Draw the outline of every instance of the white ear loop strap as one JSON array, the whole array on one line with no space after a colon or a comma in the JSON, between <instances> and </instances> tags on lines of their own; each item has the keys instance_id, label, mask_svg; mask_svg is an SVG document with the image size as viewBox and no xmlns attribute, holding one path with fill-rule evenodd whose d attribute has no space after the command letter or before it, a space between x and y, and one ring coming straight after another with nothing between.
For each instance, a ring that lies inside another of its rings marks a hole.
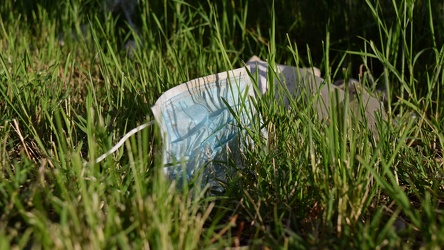
<instances>
[{"instance_id":1,"label":"white ear loop strap","mask_svg":"<svg viewBox=\"0 0 444 250\"><path fill-rule=\"evenodd\" d=\"M98 163L105 159L108 156L118 150L129 137L138 132L154 124L154 121L150 121L150 122L143 124L131 130L123 136L123 138L114 146L107 152L98 157L95 162Z\"/></svg>"}]
</instances>

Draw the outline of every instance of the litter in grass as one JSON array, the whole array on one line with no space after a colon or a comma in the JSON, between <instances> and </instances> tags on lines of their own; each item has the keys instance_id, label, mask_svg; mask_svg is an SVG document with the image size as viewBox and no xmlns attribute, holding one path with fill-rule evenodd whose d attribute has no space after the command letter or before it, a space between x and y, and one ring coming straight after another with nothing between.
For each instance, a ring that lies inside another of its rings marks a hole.
<instances>
[{"instance_id":1,"label":"litter in grass","mask_svg":"<svg viewBox=\"0 0 444 250\"><path fill-rule=\"evenodd\" d=\"M241 138L245 138L245 131L239 128L248 128L251 124L255 110L249 98L255 98L254 89L246 69L242 68L226 72L195 79L171 89L163 94L152 108L155 119L160 127L162 133L164 149L164 172L169 178L181 180L183 176L189 180L199 171L203 172L199 177L203 178L204 183L208 181L211 186L217 186L217 179L224 179L224 167L218 162L226 162L228 154L234 159L239 159L242 148Z\"/></svg>"},{"instance_id":2,"label":"litter in grass","mask_svg":"<svg viewBox=\"0 0 444 250\"><path fill-rule=\"evenodd\" d=\"M206 183L213 187L219 187L218 180L224 180L225 174L225 166L221 163L231 159L236 163L240 162L240 158L243 146L248 139L246 131L252 124L256 112L251 102L259 95L265 94L271 86L277 86L277 84L269 85L267 78L270 68L267 62L261 60L254 56L247 62L245 67L192 80L177 86L165 92L156 102L152 109L157 124L161 130L164 149L163 153L164 173L171 179L176 179L180 180L184 177L189 180L199 173L199 177ZM331 84L325 84L317 68L299 68L277 64L272 73L276 76L275 81L283 83L288 90L289 95L279 96L283 94L275 89L276 98L282 98L288 107L291 96L298 96L305 94L313 103L319 119L329 119L328 115L333 106L343 105L348 99L348 106L353 116L365 122L376 140L378 136L376 128L378 115L384 117L385 113L381 103L365 91L348 98L343 89ZM96 159L97 163L117 150L127 138L154 123L150 122L142 125L132 130L126 135L109 151ZM257 83L256 92L249 74L248 69Z\"/></svg>"},{"instance_id":3,"label":"litter in grass","mask_svg":"<svg viewBox=\"0 0 444 250\"><path fill-rule=\"evenodd\" d=\"M332 108L348 106L348 110L350 111L350 115L369 128L376 140L378 139L377 125L377 121L379 117L385 118L386 116L382 103L361 86L359 91L352 92L347 96L344 89L332 84L326 84L320 76L320 71L316 68L299 68L283 65L276 65L276 74L282 84L284 84L289 93L293 98L305 94L307 99L312 100L319 119L329 120L329 115L332 111ZM267 92L269 87L267 76L269 68L267 63L254 56L246 64L250 66L252 73L258 71L258 86L262 93ZM283 96L286 105L289 105L288 96ZM281 98L277 89L275 88L276 98Z\"/></svg>"}]
</instances>

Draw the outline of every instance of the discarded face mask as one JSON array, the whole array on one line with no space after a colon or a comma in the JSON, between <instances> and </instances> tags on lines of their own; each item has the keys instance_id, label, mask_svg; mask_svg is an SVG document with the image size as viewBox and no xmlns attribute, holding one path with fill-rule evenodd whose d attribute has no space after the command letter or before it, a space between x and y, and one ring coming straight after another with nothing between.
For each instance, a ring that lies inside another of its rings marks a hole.
<instances>
[{"instance_id":1,"label":"discarded face mask","mask_svg":"<svg viewBox=\"0 0 444 250\"><path fill-rule=\"evenodd\" d=\"M272 88L267 79L269 67L268 63L254 56L247 63L246 67L226 72L195 79L177 86L165 92L156 102L152 109L156 122L160 128L162 135L164 149L163 154L164 172L168 178L179 180L179 185L184 179L191 180L195 175L200 177L203 185L207 184L220 190L219 180L224 181L228 159L234 160L238 167L242 167L240 161L243 147L248 140L245 129L252 125L252 117L256 115L255 109L250 100L269 91L274 91L277 98L281 98L278 91ZM304 94L313 104L319 119L328 119L329 110L334 109L348 100L349 111L360 120L365 119L369 128L377 140L376 121L378 113L384 117L385 113L381 103L375 98L363 91L357 98L347 98L343 90L332 84L325 84L316 68L299 68L277 64L274 70L276 79L283 83L291 96L284 96L285 105L289 106L290 98ZM96 162L100 162L108 155L114 152L128 137L154 123L150 122L132 130L111 150L97 159ZM258 93L255 92L248 70L256 81ZM262 131L262 136L266 137L266 132Z\"/></svg>"},{"instance_id":2,"label":"discarded face mask","mask_svg":"<svg viewBox=\"0 0 444 250\"><path fill-rule=\"evenodd\" d=\"M374 139L378 140L379 134L377 130L377 120L380 118L385 119L386 115L383 105L380 101L364 89L350 93L348 97L344 89L332 84L326 84L320 76L320 71L316 68L300 68L289 66L276 64L274 71L276 77L275 82L280 81L287 89L291 96L283 96L284 104L289 107L290 98L297 97L303 94L309 100L313 103L314 108L317 112L318 119L329 120L329 113L339 107L346 107L350 118L368 128L372 133ZM268 63L259 59L258 57L254 56L246 63L251 69L252 74L257 74L257 81L259 90L263 94L269 91L274 91L277 99L281 98L277 89L270 89L271 86L277 87L276 83L270 86L267 76L269 69Z\"/></svg>"},{"instance_id":3,"label":"discarded face mask","mask_svg":"<svg viewBox=\"0 0 444 250\"><path fill-rule=\"evenodd\" d=\"M255 110L248 98L242 100L246 93L252 100L259 94L264 94L268 89L267 74L268 64L255 57L247 63L246 68L241 68L230 71L196 79L172 88L163 94L152 108L155 119L161 130L164 148L163 160L165 173L169 179L177 179L180 183L185 179L189 180L197 173L202 180L202 184L208 183L212 187L220 187L218 181L224 181L227 168L228 159L233 160L237 167L243 167L240 162L243 147L248 140L244 128L250 126L252 121L248 118L255 115ZM277 73L278 75L289 76L287 85L294 91L294 87L299 85L301 81L313 78L311 69L300 69L281 65ZM257 74L258 93L255 92L248 70L253 74L253 79ZM302 78L295 78L296 69ZM266 131L262 130L261 135L266 138ZM234 116L240 117L237 121ZM234 115L230 110L234 111Z\"/></svg>"},{"instance_id":4,"label":"discarded face mask","mask_svg":"<svg viewBox=\"0 0 444 250\"><path fill-rule=\"evenodd\" d=\"M164 172L170 179L176 179L182 182L184 177L189 181L195 174L199 173L203 184L208 183L212 186L220 186L217 182L224 179L225 173L224 167L217 162L227 162L227 153L231 152L230 157L239 159L242 150L240 140L245 134L240 127L250 125L252 115L255 111L249 99L256 96L249 76L245 67L227 72L200 78L184 83L169 90L160 97L152 108L155 119L160 128L162 134L164 150L163 160L165 165Z\"/></svg>"}]
</instances>

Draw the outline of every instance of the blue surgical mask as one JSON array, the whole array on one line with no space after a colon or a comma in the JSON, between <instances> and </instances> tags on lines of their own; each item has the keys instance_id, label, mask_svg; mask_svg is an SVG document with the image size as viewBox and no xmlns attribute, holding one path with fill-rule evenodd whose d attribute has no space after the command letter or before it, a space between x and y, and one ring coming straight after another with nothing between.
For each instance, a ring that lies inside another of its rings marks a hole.
<instances>
[{"instance_id":1,"label":"blue surgical mask","mask_svg":"<svg viewBox=\"0 0 444 250\"><path fill-rule=\"evenodd\" d=\"M180 182L191 179L196 175L202 178L202 185L207 183L220 190L218 180L225 180L226 162L232 159L237 167L241 167L241 158L243 147L249 141L245 128L251 127L253 115L258 117L250 100L255 98L255 92L248 71L251 67L251 72L257 84L256 88L258 96L270 91L275 92L276 98L281 99L280 93L269 84L267 78L269 67L268 63L254 56L247 63L247 67L192 80L166 91L156 102L152 109L155 119L161 130L164 149L163 153L164 173L171 179L176 179ZM289 95L283 96L284 103L288 106L291 99L305 92L308 101L312 102L319 118L328 120L328 110L346 100L344 91L333 85L325 84L316 69L304 69L282 65L275 65L275 80L279 79L288 90ZM362 113L356 100L350 101L349 106L353 115L357 115L358 119L366 119L369 127L377 139L376 122L376 112L380 112L384 118L385 113L378 100L364 92L359 97L363 104L365 109L364 117L358 116ZM108 152L98 158L95 162L100 162L108 155L116 151L129 136L152 124L151 122L142 125L132 130L114 147ZM267 134L264 129L260 132L266 138Z\"/></svg>"},{"instance_id":2,"label":"blue surgical mask","mask_svg":"<svg viewBox=\"0 0 444 250\"><path fill-rule=\"evenodd\" d=\"M189 181L199 170L203 170L202 177L204 183L208 182L212 186L218 186L217 179L224 179L225 172L223 164L217 163L226 161L230 151L230 157L239 158L241 153L240 136L246 133L239 126L249 126L251 114L255 111L250 103L250 98L255 96L250 78L245 67L235 70L196 79L180 85L167 91L160 97L152 108L153 114L162 132L164 150L163 159L165 165L164 172L170 179L178 179L181 183L183 176ZM246 93L250 97L242 100Z\"/></svg>"}]
</instances>

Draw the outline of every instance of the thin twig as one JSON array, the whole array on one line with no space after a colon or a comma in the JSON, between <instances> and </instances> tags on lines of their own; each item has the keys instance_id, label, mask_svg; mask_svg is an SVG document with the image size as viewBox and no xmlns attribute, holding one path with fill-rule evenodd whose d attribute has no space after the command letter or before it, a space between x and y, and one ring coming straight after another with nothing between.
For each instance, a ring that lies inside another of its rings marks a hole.
<instances>
[{"instance_id":1,"label":"thin twig","mask_svg":"<svg viewBox=\"0 0 444 250\"><path fill-rule=\"evenodd\" d=\"M238 217L238 214L236 214L230 218L228 224L218 233L212 238L210 242L213 243L214 243L219 239L230 229L235 226L236 226L236 222Z\"/></svg>"},{"instance_id":2,"label":"thin twig","mask_svg":"<svg viewBox=\"0 0 444 250\"><path fill-rule=\"evenodd\" d=\"M32 160L26 145L23 137L20 131L19 125L16 119L13 119L14 125L12 126L15 131L19 137L21 141L24 148L26 154L29 159Z\"/></svg>"}]
</instances>

